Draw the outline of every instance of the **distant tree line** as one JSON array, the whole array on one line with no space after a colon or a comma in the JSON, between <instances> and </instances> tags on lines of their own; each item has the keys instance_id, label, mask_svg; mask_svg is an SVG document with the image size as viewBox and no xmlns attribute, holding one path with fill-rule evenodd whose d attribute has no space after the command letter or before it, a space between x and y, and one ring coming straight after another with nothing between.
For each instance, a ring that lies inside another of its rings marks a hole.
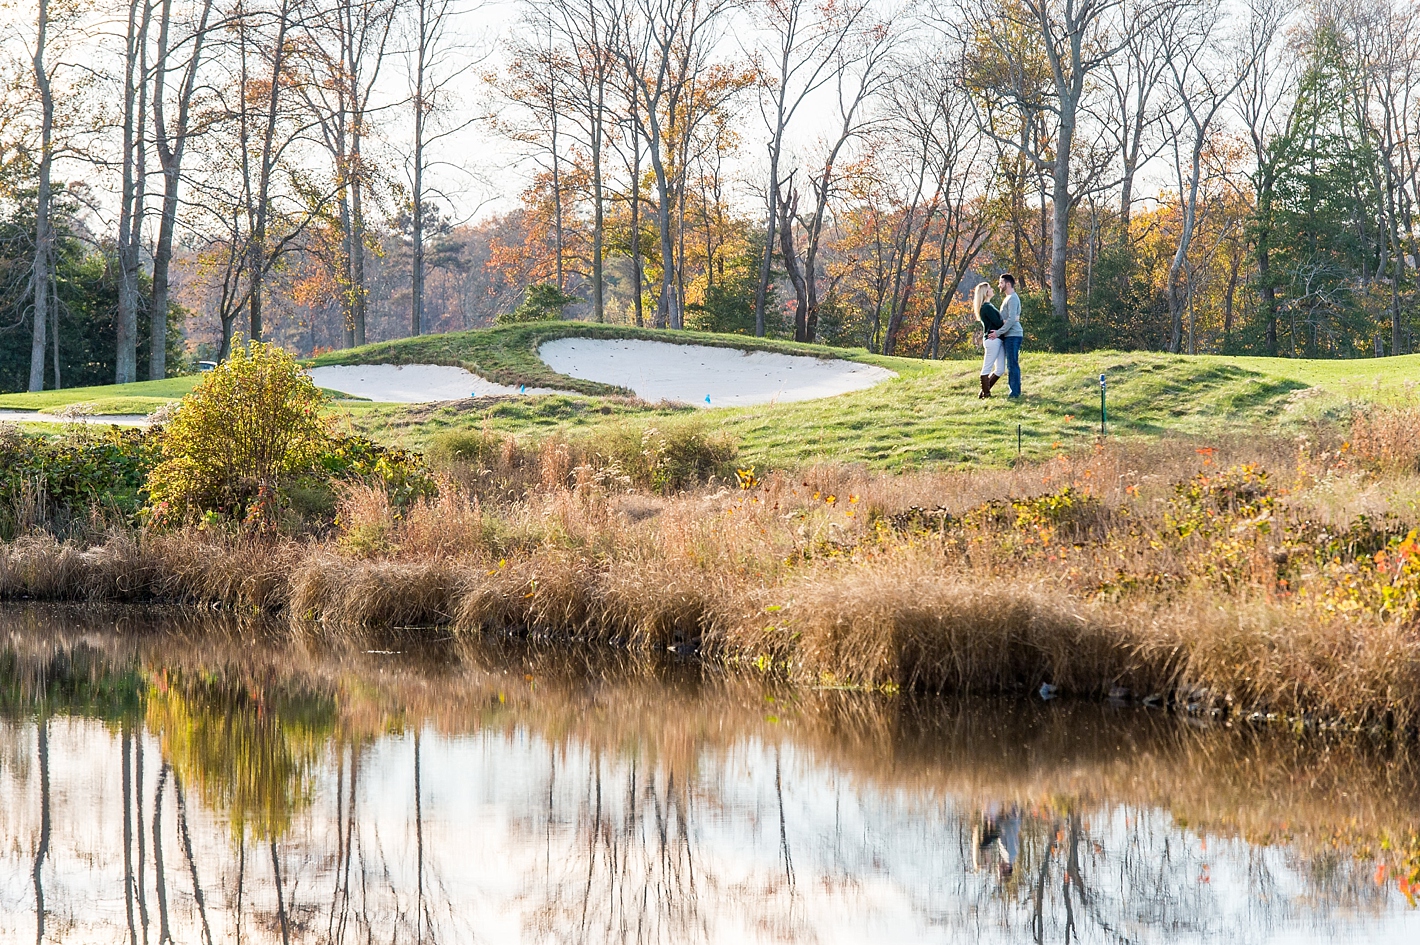
<instances>
[{"instance_id":1,"label":"distant tree line","mask_svg":"<svg viewBox=\"0 0 1420 945\"><path fill-rule=\"evenodd\" d=\"M1324 357L1383 355L1415 350L1417 296L1420 7L1404 0L1244 0L940 0L906 11L871 0L525 0L506 37L483 43L488 16L454 0L24 0L3 30L5 97L0 102L0 378L8 389L163 376L198 354L221 358L238 332L305 351L488 324L540 283L575 297L570 314L599 321L792 337L939 358L970 346L966 290L1005 269L1019 275L1031 345L1062 351L1103 347ZM499 141L517 167L496 168L465 153L476 136ZM501 211L471 219L477 193L501 198Z\"/></svg>"}]
</instances>

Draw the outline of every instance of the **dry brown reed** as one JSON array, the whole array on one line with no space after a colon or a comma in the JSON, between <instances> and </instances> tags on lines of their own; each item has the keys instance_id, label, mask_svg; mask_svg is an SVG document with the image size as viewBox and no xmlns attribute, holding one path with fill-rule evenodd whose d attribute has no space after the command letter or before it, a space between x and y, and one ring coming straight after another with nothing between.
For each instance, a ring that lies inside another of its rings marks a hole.
<instances>
[{"instance_id":1,"label":"dry brown reed","mask_svg":"<svg viewBox=\"0 0 1420 945\"><path fill-rule=\"evenodd\" d=\"M890 476L830 465L771 477L749 489L713 486L665 496L632 489L559 446L542 448L515 498L447 477L435 497L395 510L379 487L351 485L340 494L339 534L331 540L238 537L218 530L111 535L85 548L36 534L0 547L0 597L171 601L288 614L296 624L340 632L444 624L463 634L499 634L564 641L603 641L646 651L696 651L714 660L758 664L811 682L968 692L1029 691L1046 682L1069 694L1172 698L1204 708L1228 708L1420 724L1420 623L1414 610L1335 606L1337 579L1324 562L1296 565L1297 543L1278 551L1283 519L1308 516L1315 495L1353 474L1374 485L1382 474L1356 469L1345 451L1289 442L1114 446L1017 469ZM1196 507L1200 531L1186 539L1170 522L1179 512L1176 483L1259 458L1270 463L1277 506L1254 518L1220 506ZM486 456L504 457L510 449L489 444Z\"/></svg>"},{"instance_id":2,"label":"dry brown reed","mask_svg":"<svg viewBox=\"0 0 1420 945\"><path fill-rule=\"evenodd\" d=\"M1353 418L1349 446L1350 450L1363 461L1384 469L1414 473L1420 472L1420 402L1411 401L1393 404L1379 404L1356 412Z\"/></svg>"}]
</instances>

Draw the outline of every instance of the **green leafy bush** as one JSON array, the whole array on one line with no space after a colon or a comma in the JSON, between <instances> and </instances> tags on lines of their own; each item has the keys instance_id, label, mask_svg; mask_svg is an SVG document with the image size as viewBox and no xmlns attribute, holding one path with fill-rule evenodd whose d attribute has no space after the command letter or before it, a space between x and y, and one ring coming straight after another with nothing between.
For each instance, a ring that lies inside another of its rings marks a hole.
<instances>
[{"instance_id":1,"label":"green leafy bush","mask_svg":"<svg viewBox=\"0 0 1420 945\"><path fill-rule=\"evenodd\" d=\"M577 297L569 295L551 283L539 283L528 287L523 302L511 312L506 312L497 316L496 321L500 324L512 324L555 320L560 319L566 306L580 301Z\"/></svg>"},{"instance_id":2,"label":"green leafy bush","mask_svg":"<svg viewBox=\"0 0 1420 945\"><path fill-rule=\"evenodd\" d=\"M430 498L437 494L437 484L429 467L420 455L400 449L382 446L365 437L352 436L334 439L329 448L320 458L318 466L327 480L378 482L384 487L391 506L402 510L421 498Z\"/></svg>"},{"instance_id":3,"label":"green leafy bush","mask_svg":"<svg viewBox=\"0 0 1420 945\"><path fill-rule=\"evenodd\" d=\"M1265 530L1274 510L1275 498L1266 472L1255 464L1243 464L1213 474L1201 473L1186 481L1175 484L1175 493L1164 521L1183 539L1195 534L1206 536L1230 533L1240 521L1259 525Z\"/></svg>"},{"instance_id":4,"label":"green leafy bush","mask_svg":"<svg viewBox=\"0 0 1420 945\"><path fill-rule=\"evenodd\" d=\"M62 530L69 521L87 517L95 510L120 519L132 518L140 506L140 489L157 458L156 439L145 431L113 428L105 431L86 429L60 438L0 432L0 538L10 539L30 525Z\"/></svg>"},{"instance_id":5,"label":"green leafy bush","mask_svg":"<svg viewBox=\"0 0 1420 945\"><path fill-rule=\"evenodd\" d=\"M185 397L162 436L162 459L147 477L150 507L156 521L187 520L209 511L256 524L271 524L280 505L280 490L284 481L315 468L330 446L330 437L321 412L324 396L289 354L274 345L253 342L234 345L230 358L211 372Z\"/></svg>"}]
</instances>

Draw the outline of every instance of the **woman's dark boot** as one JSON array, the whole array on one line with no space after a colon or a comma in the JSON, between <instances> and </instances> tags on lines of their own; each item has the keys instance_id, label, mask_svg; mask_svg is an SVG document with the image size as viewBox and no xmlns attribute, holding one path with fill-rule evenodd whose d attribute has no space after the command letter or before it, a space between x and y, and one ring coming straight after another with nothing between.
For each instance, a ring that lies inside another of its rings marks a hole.
<instances>
[{"instance_id":1,"label":"woman's dark boot","mask_svg":"<svg viewBox=\"0 0 1420 945\"><path fill-rule=\"evenodd\" d=\"M988 377L983 379L984 396L991 397L991 390L1002 377L1002 375L997 375L993 374Z\"/></svg>"},{"instance_id":2,"label":"woman's dark boot","mask_svg":"<svg viewBox=\"0 0 1420 945\"><path fill-rule=\"evenodd\" d=\"M981 375L980 377L981 389L977 399L982 399L990 397L990 383L987 375Z\"/></svg>"}]
</instances>

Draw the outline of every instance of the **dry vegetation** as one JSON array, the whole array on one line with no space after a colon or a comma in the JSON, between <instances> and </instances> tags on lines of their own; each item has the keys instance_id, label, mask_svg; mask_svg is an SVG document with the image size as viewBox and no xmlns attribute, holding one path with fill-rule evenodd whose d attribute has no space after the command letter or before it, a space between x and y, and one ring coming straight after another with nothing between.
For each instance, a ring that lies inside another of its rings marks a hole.
<instances>
[{"instance_id":1,"label":"dry vegetation","mask_svg":"<svg viewBox=\"0 0 1420 945\"><path fill-rule=\"evenodd\" d=\"M822 684L975 692L1032 690L1046 682L1070 694L1173 701L1197 711L1251 711L1412 728L1420 721L1420 554L1412 531L1420 485L1410 408L1386 408L1367 414L1347 442L1265 441L1101 445L1091 452L1013 470L887 475L837 466L757 477L751 469L723 476L732 448L695 428L617 434L617 441L523 444L488 433L446 442L433 454L442 470L438 495L399 509L379 485L344 485L335 526L328 533L283 538L212 527L168 532L115 530L61 542L39 527L0 548L0 597L165 601L285 613L298 625L334 632L445 624L455 630L698 653L711 660L742 663Z\"/></svg>"}]
</instances>

